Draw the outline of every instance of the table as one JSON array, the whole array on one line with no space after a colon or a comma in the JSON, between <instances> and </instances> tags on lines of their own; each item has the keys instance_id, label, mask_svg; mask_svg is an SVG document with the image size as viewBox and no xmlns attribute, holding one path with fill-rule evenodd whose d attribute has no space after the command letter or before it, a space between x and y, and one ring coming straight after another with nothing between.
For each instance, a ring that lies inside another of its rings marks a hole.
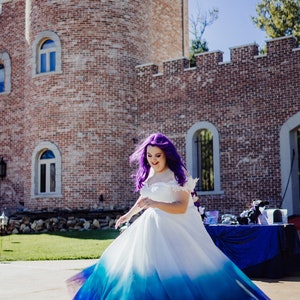
<instances>
[{"instance_id":1,"label":"table","mask_svg":"<svg viewBox=\"0 0 300 300\"><path fill-rule=\"evenodd\" d=\"M217 247L226 255L241 269L250 277L256 277L279 278L288 275L292 272L296 271L300 271L300 243L296 228L291 224L269 225L229 225L218 224L214 225L206 225L207 230Z\"/></svg>"}]
</instances>

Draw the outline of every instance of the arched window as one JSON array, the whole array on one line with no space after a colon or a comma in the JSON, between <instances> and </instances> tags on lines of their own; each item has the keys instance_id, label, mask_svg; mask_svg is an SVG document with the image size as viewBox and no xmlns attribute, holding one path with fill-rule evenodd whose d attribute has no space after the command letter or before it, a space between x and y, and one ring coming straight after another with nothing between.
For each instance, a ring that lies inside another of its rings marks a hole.
<instances>
[{"instance_id":1,"label":"arched window","mask_svg":"<svg viewBox=\"0 0 300 300\"><path fill-rule=\"evenodd\" d=\"M187 167L194 178L199 178L196 190L201 194L222 194L220 180L220 165L219 142L219 137L217 129L209 122L198 122L191 127L187 134L186 141L186 156Z\"/></svg>"},{"instance_id":2,"label":"arched window","mask_svg":"<svg viewBox=\"0 0 300 300\"><path fill-rule=\"evenodd\" d=\"M196 177L199 178L197 185L197 191L214 191L214 171L213 164L214 166L213 155L213 136L211 131L207 129L200 129L196 134L193 142L196 144L196 155L195 159L196 165Z\"/></svg>"},{"instance_id":3,"label":"arched window","mask_svg":"<svg viewBox=\"0 0 300 300\"><path fill-rule=\"evenodd\" d=\"M55 43L53 40L49 39L42 43L39 53L39 60L40 64L39 69L39 73L51 72L55 71L56 63L56 52Z\"/></svg>"},{"instance_id":4,"label":"arched window","mask_svg":"<svg viewBox=\"0 0 300 300\"><path fill-rule=\"evenodd\" d=\"M32 159L32 196L45 197L57 196L61 196L61 155L57 147L53 144L49 142L44 142L38 145L34 151Z\"/></svg>"},{"instance_id":5,"label":"arched window","mask_svg":"<svg viewBox=\"0 0 300 300\"><path fill-rule=\"evenodd\" d=\"M55 32L49 31L44 31L37 36L33 44L33 75L49 73L61 73L61 43L59 38Z\"/></svg>"},{"instance_id":6,"label":"arched window","mask_svg":"<svg viewBox=\"0 0 300 300\"><path fill-rule=\"evenodd\" d=\"M46 151L42 152L39 161L39 193L51 193L55 192L55 188L56 166L55 156L53 152L50 150L44 150Z\"/></svg>"},{"instance_id":7,"label":"arched window","mask_svg":"<svg viewBox=\"0 0 300 300\"><path fill-rule=\"evenodd\" d=\"M4 86L5 83L4 78L4 73L5 75L4 70L4 63L3 65L0 61L0 93L4 92L5 91Z\"/></svg>"},{"instance_id":8,"label":"arched window","mask_svg":"<svg viewBox=\"0 0 300 300\"><path fill-rule=\"evenodd\" d=\"M9 53L3 52L5 53L0 53L0 93L9 93L11 90L11 65L10 58L8 54Z\"/></svg>"}]
</instances>

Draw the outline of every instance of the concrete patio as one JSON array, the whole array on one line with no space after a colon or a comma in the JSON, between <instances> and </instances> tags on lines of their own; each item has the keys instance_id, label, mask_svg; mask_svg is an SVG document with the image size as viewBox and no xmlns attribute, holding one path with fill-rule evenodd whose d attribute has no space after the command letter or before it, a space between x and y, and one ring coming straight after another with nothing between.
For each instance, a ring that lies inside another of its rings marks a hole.
<instances>
[{"instance_id":1,"label":"concrete patio","mask_svg":"<svg viewBox=\"0 0 300 300\"><path fill-rule=\"evenodd\" d=\"M83 268L92 264L97 260L65 260L63 261L32 261L26 262L22 261L10 262L4 262L0 263L0 300L38 300L42 299L46 300L50 299L65 300L71 300L65 281ZM300 274L294 277L287 277L279 279L255 279L254 282L273 300L296 300L300 299Z\"/></svg>"}]
</instances>

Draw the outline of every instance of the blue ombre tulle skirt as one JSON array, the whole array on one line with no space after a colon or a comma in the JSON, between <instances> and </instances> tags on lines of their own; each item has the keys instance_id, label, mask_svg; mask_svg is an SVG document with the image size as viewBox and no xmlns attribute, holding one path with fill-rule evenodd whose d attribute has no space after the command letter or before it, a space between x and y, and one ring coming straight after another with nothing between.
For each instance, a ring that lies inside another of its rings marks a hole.
<instances>
[{"instance_id":1,"label":"blue ombre tulle skirt","mask_svg":"<svg viewBox=\"0 0 300 300\"><path fill-rule=\"evenodd\" d=\"M77 274L68 281L69 285L78 285L73 299L96 300L136 300L149 299L162 300L166 299L177 300L198 300L202 299L209 300L224 300L269 299L245 274L216 247L208 234L196 209L190 208L185 215L169 214L156 209L148 209L107 248L97 263Z\"/></svg>"}]
</instances>

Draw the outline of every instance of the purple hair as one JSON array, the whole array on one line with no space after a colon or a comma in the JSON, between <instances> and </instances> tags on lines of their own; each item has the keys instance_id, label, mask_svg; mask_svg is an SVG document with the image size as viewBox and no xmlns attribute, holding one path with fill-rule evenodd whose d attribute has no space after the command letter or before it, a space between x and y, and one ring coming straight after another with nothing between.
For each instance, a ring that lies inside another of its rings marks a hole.
<instances>
[{"instance_id":1,"label":"purple hair","mask_svg":"<svg viewBox=\"0 0 300 300\"><path fill-rule=\"evenodd\" d=\"M165 153L166 157L166 161L167 165L174 174L176 180L180 186L183 186L186 181L186 168L180 156L171 140L170 141L167 137L160 133L154 133L142 141L140 145L138 145L134 153L130 157L130 163L137 162L138 168L135 175L134 174L135 180L136 192L142 188L144 182L147 178L149 174L151 168L147 160L147 146L155 146L161 149Z\"/></svg>"}]
</instances>

